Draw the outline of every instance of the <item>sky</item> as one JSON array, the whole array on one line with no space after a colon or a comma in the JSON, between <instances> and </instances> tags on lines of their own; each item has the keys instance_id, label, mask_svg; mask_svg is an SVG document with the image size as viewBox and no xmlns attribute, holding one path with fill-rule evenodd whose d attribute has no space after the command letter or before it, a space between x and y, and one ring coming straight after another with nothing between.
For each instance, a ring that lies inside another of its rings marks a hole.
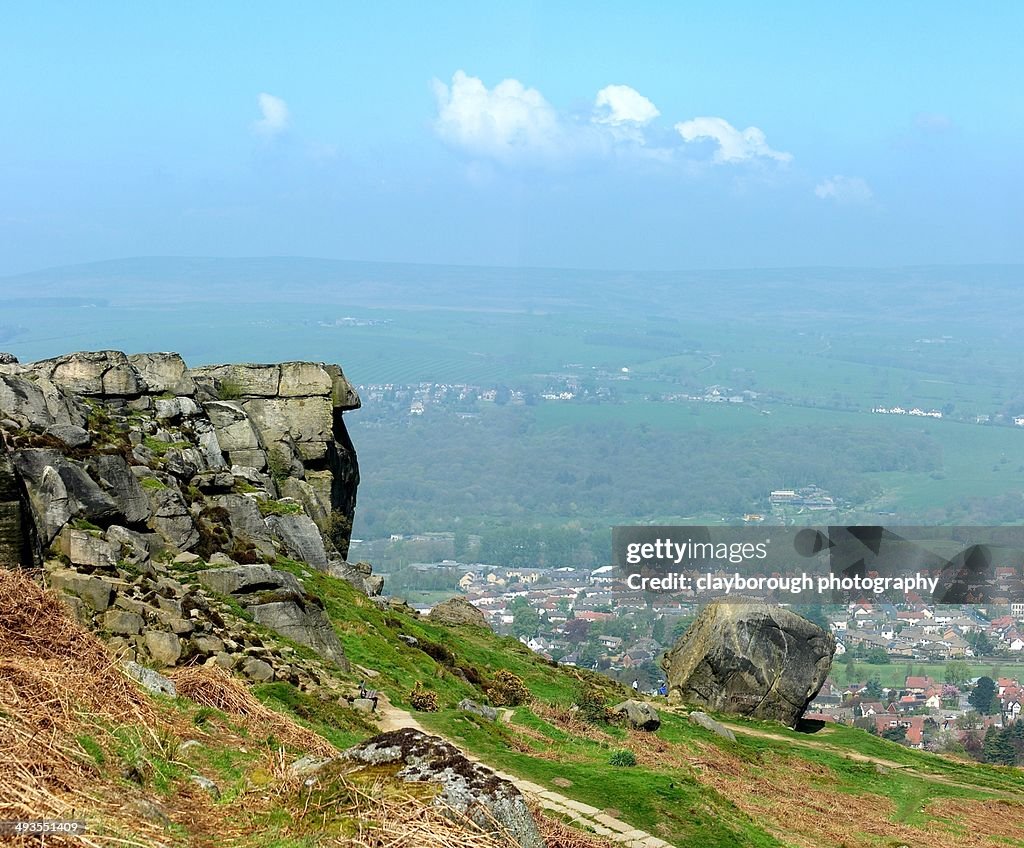
<instances>
[{"instance_id":1,"label":"sky","mask_svg":"<svg viewBox=\"0 0 1024 848\"><path fill-rule=\"evenodd\" d=\"M635 269L682 269L1024 262L1024 145L1024 63L1019 59L1024 3L995 1L979 6L944 0L849 4L792 2L387 3L297 2L57 3L6 3L0 34L0 275L94 260L151 255L255 256L284 255L425 263Z\"/></svg>"}]
</instances>

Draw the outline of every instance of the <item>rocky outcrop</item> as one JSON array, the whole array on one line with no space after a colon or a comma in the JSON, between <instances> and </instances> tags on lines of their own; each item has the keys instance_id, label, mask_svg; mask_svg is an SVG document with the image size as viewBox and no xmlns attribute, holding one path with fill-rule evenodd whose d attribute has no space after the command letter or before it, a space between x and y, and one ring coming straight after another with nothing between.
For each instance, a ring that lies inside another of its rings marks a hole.
<instances>
[{"instance_id":1,"label":"rocky outcrop","mask_svg":"<svg viewBox=\"0 0 1024 848\"><path fill-rule=\"evenodd\" d=\"M238 565L208 569L197 573L197 577L203 585L219 594L233 597L250 613L256 622L299 644L310 647L331 663L346 670L348 666L343 647L316 598L306 592L301 582L294 575L262 565Z\"/></svg>"},{"instance_id":2,"label":"rocky outcrop","mask_svg":"<svg viewBox=\"0 0 1024 848\"><path fill-rule=\"evenodd\" d=\"M366 564L345 562L358 482L358 467L342 414L359 407L359 398L339 366L300 362L266 365L229 365L190 369L176 353L126 355L116 350L74 354L34 363L0 362L0 563L44 566L53 586L63 591L82 622L108 635L125 659L160 666L209 661L262 680L295 680L315 686L316 671L306 674L289 657L289 642L314 649L328 666L348 668L344 650L319 603L294 575L274 567L283 557L346 580L369 594L380 593L381 581ZM266 633L278 634L281 644L267 646ZM240 606L251 625L233 620Z\"/></svg>"},{"instance_id":3,"label":"rocky outcrop","mask_svg":"<svg viewBox=\"0 0 1024 848\"><path fill-rule=\"evenodd\" d=\"M236 554L255 547L261 559L270 560L279 552L322 569L345 563L358 483L358 465L342 416L359 405L358 396L338 366L301 362L266 365L225 365L191 369L174 353L126 355L116 350L73 354L39 362L0 364L0 427L28 493L42 546L49 545L68 521L80 520L104 529L114 524L158 533L169 547L208 555L219 550ZM284 497L294 508L275 506Z\"/></svg>"},{"instance_id":4,"label":"rocky outcrop","mask_svg":"<svg viewBox=\"0 0 1024 848\"><path fill-rule=\"evenodd\" d=\"M470 761L456 748L440 738L406 728L376 736L344 752L343 757L352 762L370 766L402 765L396 776L407 782L427 782L440 787L434 803L438 806L469 818L486 832L502 831L522 848L544 848L545 844L524 797L513 783L498 777L489 768Z\"/></svg>"},{"instance_id":5,"label":"rocky outcrop","mask_svg":"<svg viewBox=\"0 0 1024 848\"><path fill-rule=\"evenodd\" d=\"M687 631L665 656L662 665L667 675L670 700L697 704L719 711L775 720L794 726L827 677L835 649L835 638L817 625L787 609L759 602L714 601L704 608Z\"/></svg>"},{"instance_id":6,"label":"rocky outcrop","mask_svg":"<svg viewBox=\"0 0 1024 848\"><path fill-rule=\"evenodd\" d=\"M485 616L479 609L461 597L454 597L433 607L427 617L430 621L451 626L461 626L465 625L490 628Z\"/></svg>"}]
</instances>

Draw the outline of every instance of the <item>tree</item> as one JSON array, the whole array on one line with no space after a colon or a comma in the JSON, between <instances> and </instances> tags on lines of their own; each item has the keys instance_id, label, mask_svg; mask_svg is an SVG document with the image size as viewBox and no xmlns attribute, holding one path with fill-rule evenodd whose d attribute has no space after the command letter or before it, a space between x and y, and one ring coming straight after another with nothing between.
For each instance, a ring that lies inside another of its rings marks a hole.
<instances>
[{"instance_id":1,"label":"tree","mask_svg":"<svg viewBox=\"0 0 1024 848\"><path fill-rule=\"evenodd\" d=\"M990 677L984 676L979 679L977 684L967 700L981 715L992 715L998 710L997 685Z\"/></svg>"},{"instance_id":2,"label":"tree","mask_svg":"<svg viewBox=\"0 0 1024 848\"><path fill-rule=\"evenodd\" d=\"M513 616L512 631L517 638L532 638L536 635L540 625L540 615L529 603L524 597L514 598L508 607Z\"/></svg>"},{"instance_id":3,"label":"tree","mask_svg":"<svg viewBox=\"0 0 1024 848\"><path fill-rule=\"evenodd\" d=\"M660 644L664 644L665 632L665 619L664 615L660 615L654 622L651 629L651 638Z\"/></svg>"},{"instance_id":4,"label":"tree","mask_svg":"<svg viewBox=\"0 0 1024 848\"><path fill-rule=\"evenodd\" d=\"M875 676L868 681L866 685L866 693L868 697L874 700L881 698L882 690L879 677Z\"/></svg>"},{"instance_id":5,"label":"tree","mask_svg":"<svg viewBox=\"0 0 1024 848\"><path fill-rule=\"evenodd\" d=\"M896 726L898 727L891 727L884 730L881 735L883 739L902 744L906 742L906 727Z\"/></svg>"},{"instance_id":6,"label":"tree","mask_svg":"<svg viewBox=\"0 0 1024 848\"><path fill-rule=\"evenodd\" d=\"M991 725L986 732L982 746L982 758L984 762L1005 765L1014 765L1016 761L1016 753L1006 730L1000 731Z\"/></svg>"},{"instance_id":7,"label":"tree","mask_svg":"<svg viewBox=\"0 0 1024 848\"><path fill-rule=\"evenodd\" d=\"M976 656L989 656L994 652L995 647L988 635L984 632L973 632L966 635L965 639L971 647Z\"/></svg>"},{"instance_id":8,"label":"tree","mask_svg":"<svg viewBox=\"0 0 1024 848\"><path fill-rule=\"evenodd\" d=\"M677 621L673 627L672 632L672 637L673 643L683 636L694 619L694 616L685 616Z\"/></svg>"},{"instance_id":9,"label":"tree","mask_svg":"<svg viewBox=\"0 0 1024 848\"><path fill-rule=\"evenodd\" d=\"M891 663L891 659L886 650L880 647L872 647L867 654L866 660L869 664L873 664L877 665L882 664L887 664Z\"/></svg>"},{"instance_id":10,"label":"tree","mask_svg":"<svg viewBox=\"0 0 1024 848\"><path fill-rule=\"evenodd\" d=\"M960 686L967 682L970 678L970 669L966 662L962 660L959 660L946 663L944 674L944 682L956 686Z\"/></svg>"}]
</instances>

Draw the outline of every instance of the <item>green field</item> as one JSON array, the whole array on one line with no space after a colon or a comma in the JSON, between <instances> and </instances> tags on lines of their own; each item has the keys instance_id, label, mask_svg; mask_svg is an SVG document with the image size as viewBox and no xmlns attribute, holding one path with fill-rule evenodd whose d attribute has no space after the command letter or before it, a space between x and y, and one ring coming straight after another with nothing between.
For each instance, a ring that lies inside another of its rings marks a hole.
<instances>
[{"instance_id":1,"label":"green field","mask_svg":"<svg viewBox=\"0 0 1024 848\"><path fill-rule=\"evenodd\" d=\"M1024 429L1011 424L1024 409L1017 364L1024 353L1020 268L753 271L659 274L384 265L303 260L194 260L104 262L4 280L6 304L0 319L0 345L29 360L77 349L178 350L192 363L310 359L340 362L356 384L461 383L536 392L573 381L587 391L606 391L600 401L542 402L524 409L477 408L484 433L436 408L413 426L404 407L367 406L347 419L365 468L357 535L488 525L582 521L593 529L623 520L738 515L766 510L769 490L821 484L845 505L837 520L860 521L882 514L892 523L1002 523L1019 521L1024 513ZM737 405L661 400L664 396L699 395L711 384L758 396ZM944 420L871 414L877 404L945 410ZM679 495L679 485L709 492L704 499ZM676 489L650 477L659 464ZM629 491L606 492L605 486L637 487L632 510Z\"/></svg>"}]
</instances>

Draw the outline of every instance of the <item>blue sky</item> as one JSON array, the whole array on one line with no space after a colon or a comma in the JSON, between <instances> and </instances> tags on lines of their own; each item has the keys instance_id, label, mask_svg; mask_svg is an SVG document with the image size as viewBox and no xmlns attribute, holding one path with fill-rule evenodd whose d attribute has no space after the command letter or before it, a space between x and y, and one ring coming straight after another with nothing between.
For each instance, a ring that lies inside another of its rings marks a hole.
<instances>
[{"instance_id":1,"label":"blue sky","mask_svg":"<svg viewBox=\"0 0 1024 848\"><path fill-rule=\"evenodd\" d=\"M952 2L832 4L814 3L260 3L39 3L8 4L0 36L0 274L97 259L144 255L290 255L442 263L631 268L678 268L1024 262L1021 141L1024 124L1024 65L1018 57L1024 4L998 1L978 7Z\"/></svg>"}]
</instances>

